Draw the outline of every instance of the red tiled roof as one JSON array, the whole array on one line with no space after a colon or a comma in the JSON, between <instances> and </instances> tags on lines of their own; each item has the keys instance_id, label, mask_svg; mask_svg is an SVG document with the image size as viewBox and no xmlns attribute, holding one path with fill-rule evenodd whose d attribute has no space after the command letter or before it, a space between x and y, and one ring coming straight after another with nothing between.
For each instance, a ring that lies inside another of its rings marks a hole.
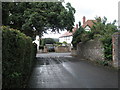
<instances>
[{"instance_id":1,"label":"red tiled roof","mask_svg":"<svg viewBox=\"0 0 120 90\"><path fill-rule=\"evenodd\" d=\"M64 33L64 34L59 37L60 38L70 36L74 35L72 34L78 29L74 27L72 30L72 32L68 31Z\"/></svg>"},{"instance_id":2,"label":"red tiled roof","mask_svg":"<svg viewBox=\"0 0 120 90\"><path fill-rule=\"evenodd\" d=\"M88 26L91 28L94 24L93 22L98 22L95 20L87 20L82 26L84 29L87 25ZM72 36L73 34L73 32L74 34L77 29L75 26L72 31L72 32L67 31L67 32L60 36L60 38L63 37Z\"/></svg>"},{"instance_id":3,"label":"red tiled roof","mask_svg":"<svg viewBox=\"0 0 120 90\"><path fill-rule=\"evenodd\" d=\"M82 26L84 29L87 25L88 26L91 28L94 24L93 22L98 22L95 20L87 20Z\"/></svg>"},{"instance_id":4,"label":"red tiled roof","mask_svg":"<svg viewBox=\"0 0 120 90\"><path fill-rule=\"evenodd\" d=\"M59 37L71 36L72 34L73 33L68 31L66 32L61 36Z\"/></svg>"}]
</instances>

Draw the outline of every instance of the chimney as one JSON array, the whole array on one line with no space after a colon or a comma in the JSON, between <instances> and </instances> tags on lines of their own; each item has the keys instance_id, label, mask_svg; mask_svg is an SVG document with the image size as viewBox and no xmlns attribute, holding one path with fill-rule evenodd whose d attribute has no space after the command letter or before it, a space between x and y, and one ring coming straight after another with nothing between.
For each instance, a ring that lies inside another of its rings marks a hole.
<instances>
[{"instance_id":1,"label":"chimney","mask_svg":"<svg viewBox=\"0 0 120 90\"><path fill-rule=\"evenodd\" d=\"M87 17L83 16L83 25L86 21L86 18Z\"/></svg>"},{"instance_id":2,"label":"chimney","mask_svg":"<svg viewBox=\"0 0 120 90\"><path fill-rule=\"evenodd\" d=\"M78 29L78 24L76 24L76 29Z\"/></svg>"}]
</instances>

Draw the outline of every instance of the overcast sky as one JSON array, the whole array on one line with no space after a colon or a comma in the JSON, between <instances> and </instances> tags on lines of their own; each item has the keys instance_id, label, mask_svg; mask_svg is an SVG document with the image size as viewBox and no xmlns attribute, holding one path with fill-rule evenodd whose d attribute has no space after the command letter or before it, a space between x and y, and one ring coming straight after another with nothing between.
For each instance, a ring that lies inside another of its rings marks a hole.
<instances>
[{"instance_id":1,"label":"overcast sky","mask_svg":"<svg viewBox=\"0 0 120 90\"><path fill-rule=\"evenodd\" d=\"M102 19L105 15L106 18L107 16L108 22L113 22L113 20L117 20L118 22L118 3L120 0L64 0L64 1L63 5L64 4L68 2L70 2L72 6L73 7L74 7L76 11L75 16L75 24L77 24L80 20L82 24L82 19L84 15L86 18L86 20L91 19L95 19L96 16L100 16ZM49 37L53 38L53 37L57 38L61 35L59 34L50 34L48 35L43 36L45 37ZM62 34L64 33L63 31Z\"/></svg>"},{"instance_id":2,"label":"overcast sky","mask_svg":"<svg viewBox=\"0 0 120 90\"><path fill-rule=\"evenodd\" d=\"M93 19L97 16L103 17L106 16L109 22L111 22L116 19L117 21L118 19L118 3L120 0L63 0L66 2L64 3L70 2L72 6L76 9L75 18L75 24L79 22L80 21L82 21L82 17L85 16L86 16L86 19Z\"/></svg>"}]
</instances>

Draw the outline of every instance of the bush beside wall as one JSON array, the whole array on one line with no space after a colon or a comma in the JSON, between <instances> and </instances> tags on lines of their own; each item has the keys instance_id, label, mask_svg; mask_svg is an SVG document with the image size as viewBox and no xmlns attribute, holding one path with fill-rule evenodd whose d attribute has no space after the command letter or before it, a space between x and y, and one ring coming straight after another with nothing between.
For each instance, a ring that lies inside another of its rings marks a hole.
<instances>
[{"instance_id":1,"label":"bush beside wall","mask_svg":"<svg viewBox=\"0 0 120 90\"><path fill-rule=\"evenodd\" d=\"M73 35L73 41L72 39L73 48L76 49L77 47L77 45L80 41L80 43L84 43L84 44L90 41L91 40L97 39L101 42L102 42L103 45L102 46L104 49L104 57L106 61L110 61L111 63L112 59L112 35L116 32L118 32L118 29L116 25L115 26L116 20L115 20L111 23L112 22L108 23L107 24L107 19L105 16L102 20L100 17L96 17L96 21L98 22L93 22L94 24L91 29L91 30L86 32L84 29L82 29L80 25L81 25L80 23L79 28Z\"/></svg>"},{"instance_id":2,"label":"bush beside wall","mask_svg":"<svg viewBox=\"0 0 120 90\"><path fill-rule=\"evenodd\" d=\"M26 36L26 35L17 30L11 29L8 27L2 26L2 56L2 88L23 88L25 87L25 83L26 83L30 74L31 68L33 64L35 58L36 52L36 47L32 42L31 38Z\"/></svg>"}]
</instances>

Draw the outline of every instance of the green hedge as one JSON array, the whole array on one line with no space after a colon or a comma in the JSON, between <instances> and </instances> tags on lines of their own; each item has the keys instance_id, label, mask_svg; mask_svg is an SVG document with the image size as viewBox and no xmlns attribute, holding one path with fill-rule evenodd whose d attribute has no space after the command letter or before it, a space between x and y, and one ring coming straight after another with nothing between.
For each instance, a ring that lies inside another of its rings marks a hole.
<instances>
[{"instance_id":1,"label":"green hedge","mask_svg":"<svg viewBox=\"0 0 120 90\"><path fill-rule=\"evenodd\" d=\"M31 38L26 36L26 35L17 30L11 29L8 27L2 26L2 56L2 87L5 88L24 88L28 79L30 75L31 68L33 64L35 58L36 52L36 47L32 42Z\"/></svg>"}]
</instances>

